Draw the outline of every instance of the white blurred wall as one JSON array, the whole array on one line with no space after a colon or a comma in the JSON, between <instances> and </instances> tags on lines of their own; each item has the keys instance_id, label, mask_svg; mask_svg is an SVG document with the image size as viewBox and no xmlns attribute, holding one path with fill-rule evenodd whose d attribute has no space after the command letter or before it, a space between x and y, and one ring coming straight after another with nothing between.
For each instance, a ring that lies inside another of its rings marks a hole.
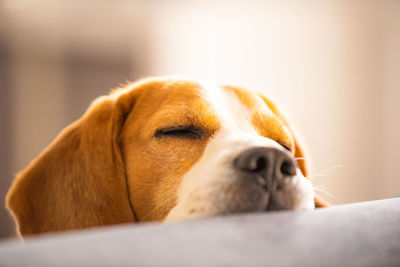
<instances>
[{"instance_id":1,"label":"white blurred wall","mask_svg":"<svg viewBox=\"0 0 400 267\"><path fill-rule=\"evenodd\" d=\"M400 1L165 1L55 1L50 4L43 1L4 1L0 9L2 36L8 52L10 110L9 117L11 172L15 173L25 167L55 136L62 128L78 117L95 97L128 80L151 75L179 74L262 90L278 99L305 141L315 172L339 165L343 167L327 171L327 176L315 177L312 182L331 193L332 197L322 194L329 201L336 204L400 196L399 158L400 134ZM7 179L6 185L11 182L12 174L8 172Z\"/></svg>"}]
</instances>

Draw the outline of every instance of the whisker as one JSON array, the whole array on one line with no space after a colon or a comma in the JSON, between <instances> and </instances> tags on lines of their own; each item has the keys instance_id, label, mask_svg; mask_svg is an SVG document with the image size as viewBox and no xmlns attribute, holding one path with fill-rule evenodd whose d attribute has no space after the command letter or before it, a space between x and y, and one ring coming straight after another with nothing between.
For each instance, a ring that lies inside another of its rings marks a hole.
<instances>
[{"instance_id":1,"label":"whisker","mask_svg":"<svg viewBox=\"0 0 400 267\"><path fill-rule=\"evenodd\" d=\"M314 178L319 177L326 177L329 175L325 174L319 174L321 175L316 174L314 175L308 176L307 178L311 180Z\"/></svg>"},{"instance_id":2,"label":"whisker","mask_svg":"<svg viewBox=\"0 0 400 267\"><path fill-rule=\"evenodd\" d=\"M316 175L325 174L325 173L333 170L338 168L342 168L344 166L340 164L338 165L334 165L336 166L329 167L320 171L315 174Z\"/></svg>"},{"instance_id":3,"label":"whisker","mask_svg":"<svg viewBox=\"0 0 400 267\"><path fill-rule=\"evenodd\" d=\"M312 179L316 177L324 177L328 176L327 172L331 171L338 168L342 168L344 166L342 165L334 165L336 166L329 167L320 171L319 171L316 173L307 177L307 178L311 180Z\"/></svg>"},{"instance_id":4,"label":"whisker","mask_svg":"<svg viewBox=\"0 0 400 267\"><path fill-rule=\"evenodd\" d=\"M322 187L314 187L313 185L313 189L320 192L324 193L330 197L333 198L333 195L325 190L325 189L320 188Z\"/></svg>"},{"instance_id":5,"label":"whisker","mask_svg":"<svg viewBox=\"0 0 400 267\"><path fill-rule=\"evenodd\" d=\"M295 157L295 160L305 160L308 158L304 157Z\"/></svg>"}]
</instances>

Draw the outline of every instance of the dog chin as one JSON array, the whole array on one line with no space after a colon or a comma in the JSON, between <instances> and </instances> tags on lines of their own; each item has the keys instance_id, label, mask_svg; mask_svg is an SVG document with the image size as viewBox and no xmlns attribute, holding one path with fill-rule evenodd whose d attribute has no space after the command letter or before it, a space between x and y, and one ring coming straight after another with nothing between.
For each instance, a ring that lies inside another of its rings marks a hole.
<instances>
[{"instance_id":1,"label":"dog chin","mask_svg":"<svg viewBox=\"0 0 400 267\"><path fill-rule=\"evenodd\" d=\"M180 201L169 213L164 221L170 222L234 214L253 212L260 212L282 210L314 210L314 194L311 183L301 176L295 176L291 184L282 189L272 192L268 192L257 184L245 180L228 183L213 183L201 188L197 188Z\"/></svg>"}]
</instances>

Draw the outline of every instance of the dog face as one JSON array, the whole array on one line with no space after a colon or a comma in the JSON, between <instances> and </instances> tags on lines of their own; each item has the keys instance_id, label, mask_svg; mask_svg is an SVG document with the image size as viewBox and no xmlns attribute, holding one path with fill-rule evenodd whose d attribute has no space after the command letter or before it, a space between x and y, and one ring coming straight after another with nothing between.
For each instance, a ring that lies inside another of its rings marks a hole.
<instances>
[{"instance_id":1,"label":"dog face","mask_svg":"<svg viewBox=\"0 0 400 267\"><path fill-rule=\"evenodd\" d=\"M172 221L243 212L289 209L309 210L322 205L314 196L311 184L305 177L307 173L303 152L292 130L273 102L261 94L230 86L220 86L174 78L146 79L95 101L81 119L65 129L55 141L16 178L7 196L7 204L18 224L20 234L26 234L73 229L126 222L163 220Z\"/></svg>"}]
</instances>

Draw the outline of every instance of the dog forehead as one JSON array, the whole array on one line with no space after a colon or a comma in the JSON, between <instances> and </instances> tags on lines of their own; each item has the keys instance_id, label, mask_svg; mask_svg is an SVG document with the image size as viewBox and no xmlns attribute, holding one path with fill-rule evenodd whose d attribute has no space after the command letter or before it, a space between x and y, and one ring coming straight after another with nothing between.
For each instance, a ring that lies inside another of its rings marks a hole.
<instances>
[{"instance_id":1,"label":"dog forehead","mask_svg":"<svg viewBox=\"0 0 400 267\"><path fill-rule=\"evenodd\" d=\"M233 131L238 131L256 134L257 132L255 126L253 123L253 118L256 113L260 113L268 115L272 115L272 111L268 107L256 93L251 91L230 86L219 86L214 83L201 81L200 86L201 84L201 96L211 105L217 116L220 119L222 130Z\"/></svg>"},{"instance_id":2,"label":"dog forehead","mask_svg":"<svg viewBox=\"0 0 400 267\"><path fill-rule=\"evenodd\" d=\"M136 108L146 117L151 118L150 122L154 124L173 124L179 123L183 125L191 122L196 125L219 130L228 133L236 133L240 132L255 135L262 135L266 137L274 137L269 134L277 131L269 131L269 128L280 128L280 123L276 119L274 113L257 92L232 86L220 86L213 82L201 80L193 80L180 77L163 77L165 78L148 79L135 84L136 89L131 92L139 91L140 99L136 104Z\"/></svg>"}]
</instances>

